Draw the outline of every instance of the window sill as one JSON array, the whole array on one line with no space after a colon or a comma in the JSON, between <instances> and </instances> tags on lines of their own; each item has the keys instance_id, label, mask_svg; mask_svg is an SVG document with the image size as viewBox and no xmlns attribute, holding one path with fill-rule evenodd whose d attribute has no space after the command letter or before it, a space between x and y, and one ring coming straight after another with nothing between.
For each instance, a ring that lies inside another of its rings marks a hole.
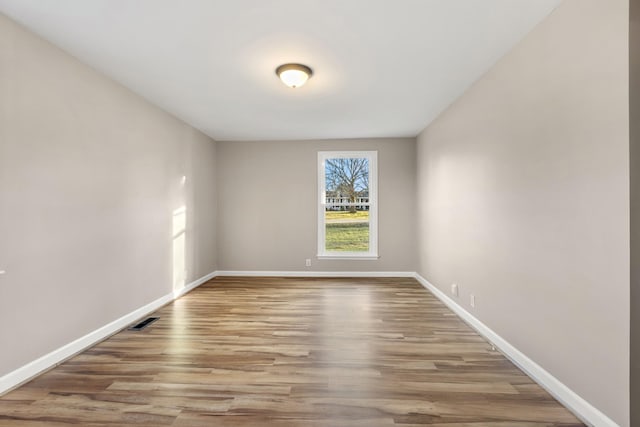
<instances>
[{"instance_id":1,"label":"window sill","mask_svg":"<svg viewBox=\"0 0 640 427\"><path fill-rule=\"evenodd\" d=\"M373 255L369 254L365 255L349 254L318 254L316 259L327 260L379 260L379 255Z\"/></svg>"}]
</instances>

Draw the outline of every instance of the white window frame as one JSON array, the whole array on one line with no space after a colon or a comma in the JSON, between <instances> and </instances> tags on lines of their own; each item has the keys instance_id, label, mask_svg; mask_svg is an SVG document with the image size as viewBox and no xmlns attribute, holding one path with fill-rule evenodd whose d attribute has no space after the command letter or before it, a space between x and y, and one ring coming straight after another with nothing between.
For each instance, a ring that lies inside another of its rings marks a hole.
<instances>
[{"instance_id":1,"label":"white window frame","mask_svg":"<svg viewBox=\"0 0 640 427\"><path fill-rule=\"evenodd\" d=\"M378 253L378 180L377 151L318 151L318 248L317 259L334 259L375 260L379 258ZM331 158L367 158L369 165L369 251L365 252L331 251L327 251L325 243L326 233L325 215L326 205L326 193L325 164L326 160Z\"/></svg>"}]
</instances>

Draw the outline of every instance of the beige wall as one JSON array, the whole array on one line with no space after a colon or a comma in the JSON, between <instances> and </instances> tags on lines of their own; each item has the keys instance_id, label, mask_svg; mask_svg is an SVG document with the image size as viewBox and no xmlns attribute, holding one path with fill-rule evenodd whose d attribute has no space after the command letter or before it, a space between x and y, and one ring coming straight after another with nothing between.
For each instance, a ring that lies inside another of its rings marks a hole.
<instances>
[{"instance_id":1,"label":"beige wall","mask_svg":"<svg viewBox=\"0 0 640 427\"><path fill-rule=\"evenodd\" d=\"M0 268L8 272L0 278L0 376L7 373L172 291L174 284L174 266L188 271L176 279L189 282L216 269L215 224L215 146L212 140L155 107L0 15ZM186 206L186 238L176 229L177 238L174 243L174 225L178 228L183 217L173 211ZM183 187L180 180L185 174L188 179Z\"/></svg>"},{"instance_id":2,"label":"beige wall","mask_svg":"<svg viewBox=\"0 0 640 427\"><path fill-rule=\"evenodd\" d=\"M419 273L449 295L450 284L458 282L461 292L459 303L513 345L622 426L629 426L629 206L627 0L567 0L418 137L418 185ZM469 307L469 294L476 295L476 308Z\"/></svg>"},{"instance_id":3,"label":"beige wall","mask_svg":"<svg viewBox=\"0 0 640 427\"><path fill-rule=\"evenodd\" d=\"M631 195L631 331L631 403L631 425L640 426L640 0L630 0L630 35L629 39L630 67L630 141Z\"/></svg>"},{"instance_id":4,"label":"beige wall","mask_svg":"<svg viewBox=\"0 0 640 427\"><path fill-rule=\"evenodd\" d=\"M415 201L415 139L365 139L361 140L218 142L217 180L220 184L218 211L218 238L219 269L224 270L296 271L415 271ZM317 152L327 150L377 150L379 175L379 261L351 261L317 260ZM312 267L305 267L306 258L312 259Z\"/></svg>"}]
</instances>

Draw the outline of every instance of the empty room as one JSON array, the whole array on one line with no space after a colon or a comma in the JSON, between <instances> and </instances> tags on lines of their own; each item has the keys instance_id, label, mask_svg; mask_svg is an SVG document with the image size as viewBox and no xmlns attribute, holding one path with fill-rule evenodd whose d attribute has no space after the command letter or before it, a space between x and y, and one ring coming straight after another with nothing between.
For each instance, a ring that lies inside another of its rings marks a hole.
<instances>
[{"instance_id":1,"label":"empty room","mask_svg":"<svg viewBox=\"0 0 640 427\"><path fill-rule=\"evenodd\" d=\"M107 426L516 427L640 427L640 0L0 0L0 426Z\"/></svg>"}]
</instances>

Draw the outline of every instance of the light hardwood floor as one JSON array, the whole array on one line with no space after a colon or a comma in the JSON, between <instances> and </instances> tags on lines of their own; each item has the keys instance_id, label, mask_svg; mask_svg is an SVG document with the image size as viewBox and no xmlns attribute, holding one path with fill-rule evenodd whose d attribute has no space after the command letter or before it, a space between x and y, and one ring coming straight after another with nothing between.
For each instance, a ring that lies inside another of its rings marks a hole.
<instances>
[{"instance_id":1,"label":"light hardwood floor","mask_svg":"<svg viewBox=\"0 0 640 427\"><path fill-rule=\"evenodd\" d=\"M155 313L161 318L142 332L123 331L0 399L0 426L124 425L165 426L329 426L333 427L368 426L514 427L579 426L583 424L467 326L415 280L399 278L358 279L260 278L218 277Z\"/></svg>"}]
</instances>

